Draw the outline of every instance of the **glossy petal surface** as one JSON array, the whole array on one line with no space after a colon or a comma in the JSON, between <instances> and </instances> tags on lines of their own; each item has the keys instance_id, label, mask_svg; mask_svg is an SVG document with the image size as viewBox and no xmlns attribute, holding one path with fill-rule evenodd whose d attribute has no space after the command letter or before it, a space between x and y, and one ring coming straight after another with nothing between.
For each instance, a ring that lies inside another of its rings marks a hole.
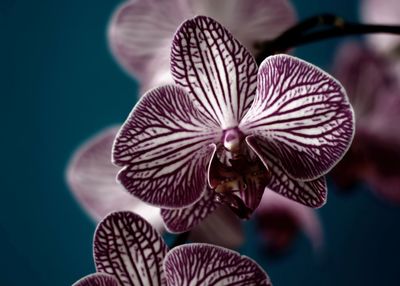
<instances>
[{"instance_id":1,"label":"glossy petal surface","mask_svg":"<svg viewBox=\"0 0 400 286\"><path fill-rule=\"evenodd\" d=\"M214 199L216 193L208 188L204 193L201 199L194 204L188 207L175 209L161 209L161 215L164 221L166 227L169 232L176 233L184 232L190 230L209 215L212 212L217 208L218 204Z\"/></svg>"},{"instance_id":2,"label":"glossy petal surface","mask_svg":"<svg viewBox=\"0 0 400 286\"><path fill-rule=\"evenodd\" d=\"M222 26L211 18L200 16L186 22L178 29L173 42L171 56L171 69L173 77L176 83L186 89L189 93L191 98L199 109L210 120L224 129L237 126L239 122L249 108L254 98L257 78L257 66L254 59L246 49Z\"/></svg>"},{"instance_id":3,"label":"glossy petal surface","mask_svg":"<svg viewBox=\"0 0 400 286\"><path fill-rule=\"evenodd\" d=\"M267 185L268 188L290 199L310 207L320 207L325 204L327 197L327 187L325 178L321 177L315 180L309 181L301 181L291 178L282 167L276 158L263 143L258 142L253 138L247 141L253 149L257 150L257 154L260 154L269 165L270 166L269 171L271 175L269 183Z\"/></svg>"},{"instance_id":4,"label":"glossy petal surface","mask_svg":"<svg viewBox=\"0 0 400 286\"><path fill-rule=\"evenodd\" d=\"M361 14L362 18L365 23L373 24L390 25L400 25L400 5L399 1L395 0L362 0L361 3ZM385 53L389 53L400 46L400 40L398 35L381 34L372 34L368 36L369 43L376 49Z\"/></svg>"},{"instance_id":5,"label":"glossy petal surface","mask_svg":"<svg viewBox=\"0 0 400 286\"><path fill-rule=\"evenodd\" d=\"M206 244L191 244L177 247L173 249L167 254L164 265L166 273L167 282L169 286L178 286L201 285L215 286L238 285L271 285L270 281L267 275L256 262L236 252L227 249Z\"/></svg>"},{"instance_id":6,"label":"glossy petal surface","mask_svg":"<svg viewBox=\"0 0 400 286\"><path fill-rule=\"evenodd\" d=\"M259 70L257 95L253 104L240 126L246 132L255 135L258 141L263 142L263 146L279 159L279 163L289 175L295 178L305 180L312 180L328 172L342 157L349 147L353 137L354 127L353 112L343 87L329 75L316 67L299 59L286 55L270 56L263 62Z\"/></svg>"},{"instance_id":7,"label":"glossy petal surface","mask_svg":"<svg viewBox=\"0 0 400 286\"><path fill-rule=\"evenodd\" d=\"M116 164L124 167L117 177L127 190L142 200L154 205L171 208L177 208L187 206L197 201L205 190L206 182L206 169L215 148L212 144L220 135L217 127L213 126L196 108L185 92L180 88L173 86L166 86L151 91L143 97L131 113L119 133L114 144L113 157Z\"/></svg>"},{"instance_id":8,"label":"glossy petal surface","mask_svg":"<svg viewBox=\"0 0 400 286\"><path fill-rule=\"evenodd\" d=\"M121 184L117 183L116 178L119 168L112 164L111 159L111 153L113 141L117 134L119 127L112 127L104 130L81 146L74 155L67 169L67 182L77 200L82 206L96 221L100 221L103 217L113 211L124 210L130 210L142 216L158 230L162 230L163 226L159 209L148 205L142 202L128 193Z\"/></svg>"},{"instance_id":9,"label":"glossy petal surface","mask_svg":"<svg viewBox=\"0 0 400 286\"><path fill-rule=\"evenodd\" d=\"M72 286L118 286L118 281L112 276L107 274L101 273L95 273L87 276L74 283Z\"/></svg>"},{"instance_id":10,"label":"glossy petal surface","mask_svg":"<svg viewBox=\"0 0 400 286\"><path fill-rule=\"evenodd\" d=\"M117 278L120 286L149 285L165 285L162 263L167 251L167 247L158 232L147 222L139 216L131 212L117 212L109 215L99 224L95 233L94 244L94 255L97 271L110 274Z\"/></svg>"}]
</instances>

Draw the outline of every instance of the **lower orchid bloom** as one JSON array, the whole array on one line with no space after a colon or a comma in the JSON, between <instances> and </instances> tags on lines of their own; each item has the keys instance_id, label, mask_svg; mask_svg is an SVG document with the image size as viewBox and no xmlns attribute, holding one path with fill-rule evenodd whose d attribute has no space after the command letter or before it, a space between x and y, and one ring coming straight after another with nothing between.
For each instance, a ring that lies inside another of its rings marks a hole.
<instances>
[{"instance_id":1,"label":"lower orchid bloom","mask_svg":"<svg viewBox=\"0 0 400 286\"><path fill-rule=\"evenodd\" d=\"M355 43L350 43L343 46L339 51L335 66L335 74L343 83L346 88L355 111L357 122L357 131L350 151L334 170L332 174L340 187L347 189L359 181L366 181L377 194L390 201L400 203L400 135L396 124L400 119L400 77L396 72L396 62L377 53L365 46Z\"/></svg>"},{"instance_id":2,"label":"lower orchid bloom","mask_svg":"<svg viewBox=\"0 0 400 286\"><path fill-rule=\"evenodd\" d=\"M176 247L169 251L167 246L159 234L146 220L131 212L116 212L109 215L100 222L95 233L94 242L94 257L97 273L88 276L76 282L73 286L120 286L149 285L172 286L207 285L221 286L226 285L271 285L269 277L259 265L251 259L236 252L227 249L206 244L188 244Z\"/></svg>"},{"instance_id":3,"label":"lower orchid bloom","mask_svg":"<svg viewBox=\"0 0 400 286\"><path fill-rule=\"evenodd\" d=\"M223 24L255 55L257 51L255 47L257 43L273 39L290 27L295 24L295 12L288 0L256 0L252 1L244 0L233 1L227 0L171 0L167 1L153 0L137 0L124 2L115 12L110 22L108 34L110 47L115 58L128 73L139 81L142 91L174 82L170 74L169 59L171 42L175 32L182 22L198 15L210 16Z\"/></svg>"},{"instance_id":4,"label":"lower orchid bloom","mask_svg":"<svg viewBox=\"0 0 400 286\"><path fill-rule=\"evenodd\" d=\"M259 204L266 187L282 195L311 207L321 207L326 201L326 183L323 176L337 163L348 149L354 133L354 123L353 112L345 92L340 83L317 67L291 56L281 55L268 57L259 68L250 53L222 26L211 18L200 16L183 23L176 33L172 44L171 69L175 84L157 88L146 93L135 107L117 135L113 148L113 161L122 168L117 178L130 193L147 203L163 208L161 213L168 230L172 232L183 232L189 230L222 204L228 206L241 218L249 218Z\"/></svg>"},{"instance_id":5,"label":"lower orchid bloom","mask_svg":"<svg viewBox=\"0 0 400 286\"><path fill-rule=\"evenodd\" d=\"M259 233L267 248L267 254L275 256L280 256L289 250L299 232L303 232L311 242L314 249L317 252L321 250L323 242L323 236L322 227L318 215L314 210L277 194L267 189L256 212L256 221Z\"/></svg>"}]
</instances>

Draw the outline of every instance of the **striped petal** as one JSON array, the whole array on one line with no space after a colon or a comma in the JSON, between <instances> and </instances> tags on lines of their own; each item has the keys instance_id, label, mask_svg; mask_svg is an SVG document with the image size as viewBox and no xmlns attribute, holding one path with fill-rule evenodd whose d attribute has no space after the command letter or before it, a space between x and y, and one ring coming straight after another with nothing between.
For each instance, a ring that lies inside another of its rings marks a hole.
<instances>
[{"instance_id":1,"label":"striped petal","mask_svg":"<svg viewBox=\"0 0 400 286\"><path fill-rule=\"evenodd\" d=\"M236 1L226 0L171 0L167 1L147 0L137 0L135 1L128 1L116 9L110 22L108 33L109 44L113 54L121 66L131 75L140 80L143 91L173 82L170 72L170 46L176 30L184 20L200 15L210 16L226 27L252 52L256 53L255 43L272 39L295 23L295 11L287 0L257 0L253 1L243 0Z\"/></svg>"},{"instance_id":2,"label":"striped petal","mask_svg":"<svg viewBox=\"0 0 400 286\"><path fill-rule=\"evenodd\" d=\"M267 185L268 188L290 199L310 207L317 208L322 206L326 203L327 195L327 187L325 178L321 177L315 180L309 181L302 181L296 180L290 177L279 163L279 160L274 155L270 153L268 146L263 142L258 141L255 137L248 137L247 142L251 148L269 164L270 179Z\"/></svg>"},{"instance_id":3,"label":"striped petal","mask_svg":"<svg viewBox=\"0 0 400 286\"><path fill-rule=\"evenodd\" d=\"M159 233L146 221L139 216L131 212L116 212L107 216L98 226L95 233L94 242L94 255L97 271L107 273L114 276L117 279L120 286L149 285L165 285L165 280L162 262L167 252L167 247Z\"/></svg>"},{"instance_id":4,"label":"striped petal","mask_svg":"<svg viewBox=\"0 0 400 286\"><path fill-rule=\"evenodd\" d=\"M227 249L206 244L191 244L177 247L171 250L167 255L165 259L164 266L166 274L167 286L209 285L216 286L235 285L271 285L269 277L256 262L247 257L243 256L236 252Z\"/></svg>"},{"instance_id":5,"label":"striped petal","mask_svg":"<svg viewBox=\"0 0 400 286\"><path fill-rule=\"evenodd\" d=\"M259 141L263 141L263 146L279 159L279 163L288 174L294 178L304 180L312 180L327 173L343 156L349 147L354 133L354 116L345 91L341 84L329 75L318 68L299 59L286 55L269 56L260 67L258 78L258 89L254 103L241 124L240 128L246 133L255 135Z\"/></svg>"},{"instance_id":6,"label":"striped petal","mask_svg":"<svg viewBox=\"0 0 400 286\"><path fill-rule=\"evenodd\" d=\"M187 90L191 98L208 119L225 129L237 126L240 121L249 108L253 100L256 88L257 74L257 66L254 59L246 49L222 26L211 18L200 16L183 23L176 33L172 46L171 61L171 70L175 82Z\"/></svg>"},{"instance_id":7,"label":"striped petal","mask_svg":"<svg viewBox=\"0 0 400 286\"><path fill-rule=\"evenodd\" d=\"M133 211L142 216L155 227L160 232L163 228L163 224L159 209L146 204L131 195L125 190L121 184L117 183L116 178L119 168L113 165L111 161L111 153L113 141L117 134L119 127L113 127L105 129L95 136L81 146L74 155L68 166L67 173L67 182L76 199L81 205L95 221L99 221L105 216L113 211L128 210Z\"/></svg>"},{"instance_id":8,"label":"striped petal","mask_svg":"<svg viewBox=\"0 0 400 286\"><path fill-rule=\"evenodd\" d=\"M203 195L201 199L194 204L188 207L176 209L161 209L161 215L164 221L167 230L172 233L178 233L185 232L190 230L203 220L212 212L217 208L218 204L215 200L215 192L208 188L207 188Z\"/></svg>"},{"instance_id":9,"label":"striped petal","mask_svg":"<svg viewBox=\"0 0 400 286\"><path fill-rule=\"evenodd\" d=\"M142 200L151 204L167 208L175 208L184 207L194 203L201 198L206 186L207 166L216 147L212 143L217 141L221 135L218 127L212 125L196 108L194 104L180 87L166 86L151 91L143 97L131 113L118 134L113 149L113 161L123 168L118 175L119 180L129 192Z\"/></svg>"},{"instance_id":10,"label":"striped petal","mask_svg":"<svg viewBox=\"0 0 400 286\"><path fill-rule=\"evenodd\" d=\"M107 274L101 273L95 273L84 277L73 284L72 286L118 286L118 281L112 276Z\"/></svg>"}]
</instances>

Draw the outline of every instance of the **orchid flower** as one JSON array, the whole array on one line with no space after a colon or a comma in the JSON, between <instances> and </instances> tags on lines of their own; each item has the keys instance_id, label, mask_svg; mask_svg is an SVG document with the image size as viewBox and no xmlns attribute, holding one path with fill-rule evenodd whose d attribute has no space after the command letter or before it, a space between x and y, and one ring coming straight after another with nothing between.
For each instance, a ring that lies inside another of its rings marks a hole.
<instances>
[{"instance_id":1,"label":"orchid flower","mask_svg":"<svg viewBox=\"0 0 400 286\"><path fill-rule=\"evenodd\" d=\"M256 221L260 235L266 246L268 253L277 256L283 254L288 250L301 230L311 242L314 249L317 252L321 250L323 241L323 235L321 223L317 214L314 210L277 194L269 190L266 190L261 201L260 205L256 211Z\"/></svg>"},{"instance_id":2,"label":"orchid flower","mask_svg":"<svg viewBox=\"0 0 400 286\"><path fill-rule=\"evenodd\" d=\"M224 24L254 55L257 51L255 47L256 43L271 40L295 23L296 16L293 8L287 0L256 0L252 1L244 0L171 0L167 1L153 0L126 1L116 10L109 26L108 36L110 47L116 59L129 74L140 81L142 91L173 82L169 66L170 46L175 32L182 22L198 15L209 16Z\"/></svg>"},{"instance_id":3,"label":"orchid flower","mask_svg":"<svg viewBox=\"0 0 400 286\"><path fill-rule=\"evenodd\" d=\"M357 122L357 131L350 151L343 161L339 163L332 173L336 182L343 188L349 188L358 181L366 181L378 195L392 202L400 203L400 135L396 124L400 119L400 77L394 73L396 62L377 53L369 48L356 43L348 43L339 50L335 64L335 74L342 81L348 92L355 111Z\"/></svg>"},{"instance_id":4,"label":"orchid flower","mask_svg":"<svg viewBox=\"0 0 400 286\"><path fill-rule=\"evenodd\" d=\"M117 178L130 193L147 203L164 208L161 213L168 230L175 232L188 231L221 204L229 206L240 218L249 218L259 204L266 187L302 204L313 207L321 207L326 201L326 184L323 176L340 160L349 147L354 131L353 112L343 87L332 77L318 68L292 56L280 55L268 57L258 69L254 59L244 46L238 41L221 25L211 18L200 16L183 23L176 33L172 44L171 61L171 71L176 85L161 86L146 93L134 108L119 132L113 146L113 162L122 167Z\"/></svg>"},{"instance_id":5,"label":"orchid flower","mask_svg":"<svg viewBox=\"0 0 400 286\"><path fill-rule=\"evenodd\" d=\"M148 222L138 215L131 212L115 212L107 216L99 224L95 233L94 242L94 258L98 273L92 274L76 282L73 286L93 286L97 285L112 286L154 285L167 286L212 285L271 285L269 277L256 262L231 250L206 244L187 244L176 247L169 251L167 246L160 235Z\"/></svg>"}]
</instances>

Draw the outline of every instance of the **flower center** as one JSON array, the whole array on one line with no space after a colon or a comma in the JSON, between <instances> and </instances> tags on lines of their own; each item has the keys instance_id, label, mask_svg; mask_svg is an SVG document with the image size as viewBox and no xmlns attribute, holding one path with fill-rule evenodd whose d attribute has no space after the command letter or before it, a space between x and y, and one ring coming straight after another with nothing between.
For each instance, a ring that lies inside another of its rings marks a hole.
<instances>
[{"instance_id":1,"label":"flower center","mask_svg":"<svg viewBox=\"0 0 400 286\"><path fill-rule=\"evenodd\" d=\"M269 175L260 159L250 150L244 140L245 136L237 127L224 131L222 139L223 147L219 147L211 163L210 170L210 186L217 193L216 200L230 207L233 212L240 218L244 219L248 219L254 210L258 205L260 201L265 187L269 179Z\"/></svg>"}]
</instances>

